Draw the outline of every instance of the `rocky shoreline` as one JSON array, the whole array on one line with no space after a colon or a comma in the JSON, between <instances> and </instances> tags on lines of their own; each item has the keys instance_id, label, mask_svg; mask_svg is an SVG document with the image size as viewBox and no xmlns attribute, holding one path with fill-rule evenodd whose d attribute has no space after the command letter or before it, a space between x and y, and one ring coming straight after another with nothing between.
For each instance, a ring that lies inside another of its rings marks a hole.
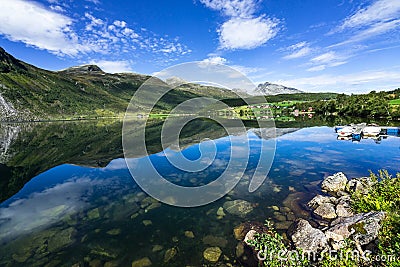
<instances>
[{"instance_id":1,"label":"rocky shoreline","mask_svg":"<svg viewBox=\"0 0 400 267\"><path fill-rule=\"evenodd\" d=\"M293 249L318 255L329 252L336 252L345 248L352 243L356 250L361 257L369 253L376 251L378 234L381 227L381 223L386 214L383 212L371 212L355 214L351 208L351 195L355 193L365 194L374 183L370 177L356 178L349 180L341 171L331 176L326 177L321 184L321 188L322 194L318 194L307 203L307 209L309 209L311 215L308 219L302 218L297 218L288 229L286 233L287 237L286 246L288 250ZM248 222L234 229L234 235L240 241L236 248L236 253L240 262L247 266L257 266L261 262L257 256L258 251L251 242L255 240L255 233L261 234L270 231L265 227L261 227L259 223L252 223Z\"/></svg>"}]
</instances>

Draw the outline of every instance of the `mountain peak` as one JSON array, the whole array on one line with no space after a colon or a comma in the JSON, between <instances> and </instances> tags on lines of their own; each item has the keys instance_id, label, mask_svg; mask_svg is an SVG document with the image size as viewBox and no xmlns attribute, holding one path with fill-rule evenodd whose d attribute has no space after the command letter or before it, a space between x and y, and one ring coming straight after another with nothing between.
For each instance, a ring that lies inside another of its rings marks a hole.
<instances>
[{"instance_id":1,"label":"mountain peak","mask_svg":"<svg viewBox=\"0 0 400 267\"><path fill-rule=\"evenodd\" d=\"M75 73L99 73L99 72L103 73L103 71L99 66L91 64L86 64L88 65L83 65L71 67L63 70L60 72Z\"/></svg>"},{"instance_id":2,"label":"mountain peak","mask_svg":"<svg viewBox=\"0 0 400 267\"><path fill-rule=\"evenodd\" d=\"M284 94L288 94L303 93L303 91L293 88L268 82L264 82L266 83L260 84L256 87L255 92L256 94L271 95Z\"/></svg>"},{"instance_id":3,"label":"mountain peak","mask_svg":"<svg viewBox=\"0 0 400 267\"><path fill-rule=\"evenodd\" d=\"M189 83L183 79L176 76L173 76L168 78L165 81L167 84L174 87L177 86L184 84L185 84Z\"/></svg>"},{"instance_id":4,"label":"mountain peak","mask_svg":"<svg viewBox=\"0 0 400 267\"><path fill-rule=\"evenodd\" d=\"M13 71L26 71L27 69L25 65L11 55L6 52L1 46L0 48L0 73L7 73Z\"/></svg>"}]
</instances>

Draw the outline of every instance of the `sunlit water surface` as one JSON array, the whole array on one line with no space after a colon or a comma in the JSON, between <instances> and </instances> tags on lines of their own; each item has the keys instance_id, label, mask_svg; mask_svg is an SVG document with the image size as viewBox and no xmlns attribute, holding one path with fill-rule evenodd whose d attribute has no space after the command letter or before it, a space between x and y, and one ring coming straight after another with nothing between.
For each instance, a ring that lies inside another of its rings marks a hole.
<instances>
[{"instance_id":1,"label":"sunlit water surface","mask_svg":"<svg viewBox=\"0 0 400 267\"><path fill-rule=\"evenodd\" d=\"M334 130L328 127L315 127L301 129L278 137L275 157L267 179L259 189L252 193L248 192L249 175L257 162L260 144L269 140L264 140L249 132L252 155L247 173L228 195L208 205L194 208L179 208L159 203L147 197L135 183L130 174L123 159L114 159L104 169L64 164L51 169L33 178L17 194L0 204L0 265L20 266L70 266L74 264L100 264L130 266L133 261L146 257L150 259L154 266L199 266L207 263L203 258L203 250L210 246L220 246L223 252L220 262L238 265L235 261L235 247L237 243L233 235L233 227L245 221L261 221L271 217L279 230L285 231L295 217L305 215L292 201L300 198L300 203L312 197L318 189L317 182L338 171L344 172L349 178L369 175L369 170L376 172L380 169L386 169L393 174L400 171L400 138L390 137L377 144L372 140L363 140L358 143L337 140ZM218 177L226 165L229 148L228 137L215 140L218 150L217 158L211 167L197 174L183 172L171 166L166 159L166 153L172 155L177 152L169 149L150 156L156 167L174 183L187 186L195 186L208 183ZM242 199L252 203L253 211L244 216L235 215L225 211L226 216L217 216L217 210L228 200ZM194 159L198 156L198 145L193 145L184 150L185 156ZM178 253L165 263L166 251L172 248ZM281 212L273 211L272 205L280 207Z\"/></svg>"}]
</instances>

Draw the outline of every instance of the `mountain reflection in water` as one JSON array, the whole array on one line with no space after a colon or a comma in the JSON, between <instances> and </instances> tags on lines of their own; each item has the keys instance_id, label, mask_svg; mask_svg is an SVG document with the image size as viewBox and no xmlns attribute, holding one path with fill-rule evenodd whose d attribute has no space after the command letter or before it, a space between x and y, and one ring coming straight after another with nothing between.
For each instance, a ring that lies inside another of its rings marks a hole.
<instances>
[{"instance_id":1,"label":"mountain reflection in water","mask_svg":"<svg viewBox=\"0 0 400 267\"><path fill-rule=\"evenodd\" d=\"M147 257L151 260L154 266L180 266L205 264L202 253L208 246L219 246L229 260L221 258L221 262L234 264L236 241L232 233L234 227L244 221L253 220L261 222L270 217L280 231L284 231L297 216L307 216L293 200L306 201L317 190L315 184L325 176L340 171L351 177L367 176L370 170L386 169L393 174L399 171L400 154L399 156L400 138L389 137L379 145L370 140L358 143L338 141L332 127L290 128L277 129L277 147L273 165L264 184L254 193L248 193L249 178L255 167L253 163L257 161L257 153L262 142L268 142L268 138L263 139L258 129L249 130L244 138L249 138L252 153L247 171L238 184L227 196L208 205L195 208L178 208L160 203L144 194L131 177L122 156L121 141L121 123L73 123L30 125L1 126L4 136L2 143L0 172L1 178L1 194L3 201L0 205L0 265L42 266L46 264L70 266L77 263L86 264L97 262L124 266L131 265L132 261ZM196 174L182 172L171 168L165 157L166 153L173 156L177 151L170 149L162 150L155 136L160 126L158 121L149 126L154 136L149 136L148 142L152 160L171 182L188 186L197 186L215 179L224 168L227 160L226 152L230 150L225 132L221 127L204 122L189 125L182 140L183 152L194 159L198 154L198 143L206 137L213 139L218 144L219 154L211 168ZM233 200L241 200L249 204L250 213L240 214L226 210L222 213L219 208L226 207ZM165 255L175 247L178 253L165 263ZM272 205L280 207L280 213L271 209Z\"/></svg>"}]
</instances>

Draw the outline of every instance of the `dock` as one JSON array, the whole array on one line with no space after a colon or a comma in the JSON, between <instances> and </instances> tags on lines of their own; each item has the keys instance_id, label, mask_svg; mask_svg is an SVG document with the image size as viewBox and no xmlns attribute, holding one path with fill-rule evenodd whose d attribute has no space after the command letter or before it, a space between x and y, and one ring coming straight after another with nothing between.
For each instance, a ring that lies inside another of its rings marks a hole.
<instances>
[{"instance_id":1,"label":"dock","mask_svg":"<svg viewBox=\"0 0 400 267\"><path fill-rule=\"evenodd\" d=\"M400 127L396 127L386 126L388 127L382 126L377 126L375 127L380 127L381 129L380 135L395 136L399 137L400 135ZM344 125L336 126L334 127L335 131L336 132L345 127L353 127L354 129L353 134L362 134L364 128L367 127L368 127L368 125L363 123L363 124Z\"/></svg>"},{"instance_id":2,"label":"dock","mask_svg":"<svg viewBox=\"0 0 400 267\"><path fill-rule=\"evenodd\" d=\"M352 127L353 131L347 136L342 136L338 134L337 140L350 140L354 142L358 142L362 140L360 139L365 139L370 138L374 140L378 143L383 139L385 139L389 137L389 136L394 137L400 137L400 127L391 127L372 125L367 125L366 123L363 123L359 124L354 124L343 126L335 126L335 131L336 133L345 127ZM364 134L363 132L365 127L371 127L371 126L380 128L380 132L375 135L371 135L370 133Z\"/></svg>"}]
</instances>

